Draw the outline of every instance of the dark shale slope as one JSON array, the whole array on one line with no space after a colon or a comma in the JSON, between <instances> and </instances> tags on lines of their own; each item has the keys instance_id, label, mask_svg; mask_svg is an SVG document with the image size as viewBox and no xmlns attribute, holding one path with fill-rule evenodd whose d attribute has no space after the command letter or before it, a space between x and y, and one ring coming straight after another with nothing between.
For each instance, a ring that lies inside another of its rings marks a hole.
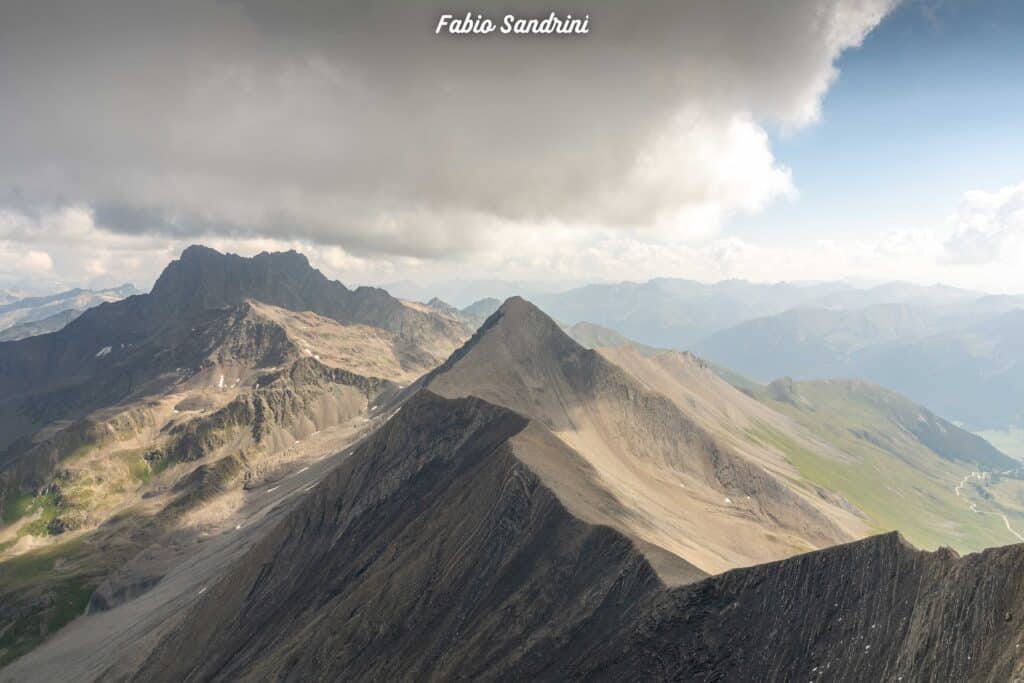
<instances>
[{"instance_id":1,"label":"dark shale slope","mask_svg":"<svg viewBox=\"0 0 1024 683\"><path fill-rule=\"evenodd\" d=\"M895 532L765 565L732 571L692 586L660 594L633 613L643 614L606 641L576 659L572 677L596 680L815 681L1024 681L1024 545L1006 546L963 557L945 549L932 553L914 549Z\"/></svg>"}]
</instances>

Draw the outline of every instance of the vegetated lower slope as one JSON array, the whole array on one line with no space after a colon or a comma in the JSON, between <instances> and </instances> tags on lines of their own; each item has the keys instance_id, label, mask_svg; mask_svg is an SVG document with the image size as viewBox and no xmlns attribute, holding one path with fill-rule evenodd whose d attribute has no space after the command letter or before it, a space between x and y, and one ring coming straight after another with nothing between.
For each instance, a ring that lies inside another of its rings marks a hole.
<instances>
[{"instance_id":1,"label":"vegetated lower slope","mask_svg":"<svg viewBox=\"0 0 1024 683\"><path fill-rule=\"evenodd\" d=\"M841 494L867 514L880 529L898 529L918 547L933 548L944 545L967 551L1016 542L1024 531L1024 510L1013 491L1024 492L1024 475L1018 462L998 451L986 441L959 428L899 394L863 381L841 380L798 382L785 378L751 393L769 407L793 419L849 456L838 462L797 444L769 425L758 425L750 431L754 437L783 449L806 478ZM1004 489L1001 495L993 495L993 484Z\"/></svg>"},{"instance_id":2,"label":"vegetated lower slope","mask_svg":"<svg viewBox=\"0 0 1024 683\"><path fill-rule=\"evenodd\" d=\"M2 471L3 524L0 528L0 664L26 652L84 610L86 603L103 610L146 591L160 580L166 565L149 562L146 570L123 573L120 568L151 546L164 547L163 537L173 537L216 521L241 505L243 488L273 477L290 463L342 448L366 428L371 406L397 390L397 385L383 378L358 374L334 364L343 354L328 343L350 333L335 322L252 303L229 309L230 313L188 338L195 348L175 347L180 357L203 350L206 358L166 383L165 389L95 411L84 418L52 427L7 449ZM304 325L294 331L282 322L299 315ZM146 347L121 354L148 358ZM369 336L367 358L378 350Z\"/></svg>"},{"instance_id":3,"label":"vegetated lower slope","mask_svg":"<svg viewBox=\"0 0 1024 683\"><path fill-rule=\"evenodd\" d=\"M1008 547L961 559L951 552L925 553L890 534L728 573L674 589L667 588L634 543L612 528L587 523L522 455L531 451L522 434L542 427L475 398L446 400L422 391L209 590L198 596L131 678L142 681L275 680L797 680L1005 680L1022 673L1019 647L1022 634L1020 607L1024 602L1024 546ZM563 447L563 464L579 457Z\"/></svg>"},{"instance_id":4,"label":"vegetated lower slope","mask_svg":"<svg viewBox=\"0 0 1024 683\"><path fill-rule=\"evenodd\" d=\"M545 313L520 298L508 299L467 344L424 380L423 386L446 397L476 396L509 408L547 427L592 466L609 495L627 512L609 522L629 537L679 556L708 572L770 560L866 534L866 521L840 499L804 481L781 453L761 445L741 449L710 429L684 405L647 386L602 356L575 343Z\"/></svg>"}]
</instances>

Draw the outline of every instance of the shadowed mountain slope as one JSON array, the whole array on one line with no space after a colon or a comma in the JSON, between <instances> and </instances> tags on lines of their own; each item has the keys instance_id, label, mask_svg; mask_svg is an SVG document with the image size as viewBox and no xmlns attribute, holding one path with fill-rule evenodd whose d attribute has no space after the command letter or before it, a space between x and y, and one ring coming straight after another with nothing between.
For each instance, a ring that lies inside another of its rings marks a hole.
<instances>
[{"instance_id":1,"label":"shadowed mountain slope","mask_svg":"<svg viewBox=\"0 0 1024 683\"><path fill-rule=\"evenodd\" d=\"M1020 673L1021 606L1024 602L1024 548L1018 545L960 559L950 551L926 554L890 534L737 571L668 590L633 543L613 529L580 521L519 454L530 447L519 441L529 425L523 417L475 399L446 400L421 391L208 591L201 594L131 678L148 681L275 680L765 680L1005 680Z\"/></svg>"}]
</instances>

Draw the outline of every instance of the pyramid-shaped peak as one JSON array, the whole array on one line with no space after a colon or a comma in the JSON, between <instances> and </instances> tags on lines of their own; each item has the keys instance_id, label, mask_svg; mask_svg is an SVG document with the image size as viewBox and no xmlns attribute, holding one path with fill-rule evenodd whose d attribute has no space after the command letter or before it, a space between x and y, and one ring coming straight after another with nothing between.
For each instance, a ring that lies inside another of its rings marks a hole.
<instances>
[{"instance_id":1,"label":"pyramid-shaped peak","mask_svg":"<svg viewBox=\"0 0 1024 683\"><path fill-rule=\"evenodd\" d=\"M495 327L501 327L516 335L524 335L537 337L554 335L558 337L563 337L568 341L572 341L554 320L534 304L519 296L512 296L507 299L488 320L482 328Z\"/></svg>"},{"instance_id":2,"label":"pyramid-shaped peak","mask_svg":"<svg viewBox=\"0 0 1024 683\"><path fill-rule=\"evenodd\" d=\"M544 358L562 357L586 350L567 335L556 322L535 305L519 296L514 296L507 299L481 326L474 335L441 366L435 370L424 384L429 385L434 378L451 370L457 365L467 363L476 366L493 368L498 359L520 363L534 364Z\"/></svg>"}]
</instances>

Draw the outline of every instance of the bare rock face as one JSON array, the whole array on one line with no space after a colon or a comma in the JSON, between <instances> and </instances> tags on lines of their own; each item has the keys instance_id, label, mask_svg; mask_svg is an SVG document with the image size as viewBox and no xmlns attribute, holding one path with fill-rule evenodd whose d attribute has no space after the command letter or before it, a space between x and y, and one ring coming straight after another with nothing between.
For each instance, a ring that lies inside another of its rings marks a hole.
<instances>
[{"instance_id":1,"label":"bare rock face","mask_svg":"<svg viewBox=\"0 0 1024 683\"><path fill-rule=\"evenodd\" d=\"M645 681L802 680L1007 680L1021 673L1022 607L1024 603L1024 546L1006 547L962 558L949 551L921 552L894 533L725 574L675 589L667 588L632 542L609 527L590 525L573 516L520 457L526 419L474 398L446 400L422 391L196 603L135 674L134 680L641 680Z\"/></svg>"}]
</instances>

